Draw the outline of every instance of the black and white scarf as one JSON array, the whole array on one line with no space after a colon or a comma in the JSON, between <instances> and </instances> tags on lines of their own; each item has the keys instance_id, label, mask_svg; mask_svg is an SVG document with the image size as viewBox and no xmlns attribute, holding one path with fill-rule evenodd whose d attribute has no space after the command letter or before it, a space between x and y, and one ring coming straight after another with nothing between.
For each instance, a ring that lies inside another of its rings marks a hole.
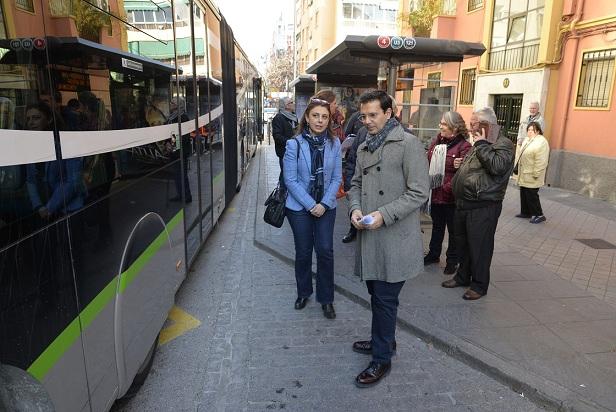
<instances>
[{"instance_id":1,"label":"black and white scarf","mask_svg":"<svg viewBox=\"0 0 616 412\"><path fill-rule=\"evenodd\" d=\"M374 135L368 134L366 141L367 149L373 154L383 143L388 134L397 126L399 125L399 122L393 117L387 120L387 121L382 129Z\"/></svg>"},{"instance_id":2,"label":"black and white scarf","mask_svg":"<svg viewBox=\"0 0 616 412\"><path fill-rule=\"evenodd\" d=\"M308 192L315 201L316 203L320 203L324 194L324 177L323 173L324 157L325 143L328 138L327 130L320 136L311 135L309 128L307 126L302 133L302 137L309 143L311 158L311 174Z\"/></svg>"}]
</instances>

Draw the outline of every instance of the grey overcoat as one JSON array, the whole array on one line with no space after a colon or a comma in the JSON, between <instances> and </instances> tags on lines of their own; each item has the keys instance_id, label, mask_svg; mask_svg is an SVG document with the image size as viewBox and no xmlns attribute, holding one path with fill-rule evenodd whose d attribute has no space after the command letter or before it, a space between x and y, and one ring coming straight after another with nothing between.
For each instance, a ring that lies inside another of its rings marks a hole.
<instances>
[{"instance_id":1,"label":"grey overcoat","mask_svg":"<svg viewBox=\"0 0 616 412\"><path fill-rule=\"evenodd\" d=\"M382 145L373 153L368 152L365 141L358 147L356 166L349 193L350 211L359 209L364 215L379 210L384 218L384 225L375 230L359 230L355 263L355 272L363 280L380 280L392 283L410 279L423 271L423 245L420 227L420 208L427 201L429 192L428 163L425 149L416 137L404 131L401 126L397 126L389 134Z\"/></svg>"}]
</instances>

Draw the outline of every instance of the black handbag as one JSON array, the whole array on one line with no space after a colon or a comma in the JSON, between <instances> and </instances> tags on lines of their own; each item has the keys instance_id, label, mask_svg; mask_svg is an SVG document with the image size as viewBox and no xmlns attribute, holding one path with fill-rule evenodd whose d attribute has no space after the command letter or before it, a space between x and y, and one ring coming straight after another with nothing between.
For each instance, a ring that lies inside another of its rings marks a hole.
<instances>
[{"instance_id":1,"label":"black handbag","mask_svg":"<svg viewBox=\"0 0 616 412\"><path fill-rule=\"evenodd\" d=\"M285 214L285 206L287 195L287 190L283 183L279 181L278 185L270 194L265 202L266 207L263 218L265 222L275 227L279 228L283 225Z\"/></svg>"},{"instance_id":2,"label":"black handbag","mask_svg":"<svg viewBox=\"0 0 616 412\"><path fill-rule=\"evenodd\" d=\"M265 222L275 227L279 228L283 225L285 214L285 206L288 193L281 173L279 181L276 188L271 193L266 200L264 204L266 207L263 218ZM295 138L297 145L297 159L299 160L300 145L299 140Z\"/></svg>"}]
</instances>

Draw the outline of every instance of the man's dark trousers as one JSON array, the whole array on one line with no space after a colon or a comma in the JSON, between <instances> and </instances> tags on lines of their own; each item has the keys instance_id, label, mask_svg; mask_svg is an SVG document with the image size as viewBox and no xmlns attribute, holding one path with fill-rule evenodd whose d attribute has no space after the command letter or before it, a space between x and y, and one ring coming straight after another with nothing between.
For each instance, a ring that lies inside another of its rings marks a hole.
<instances>
[{"instance_id":1,"label":"man's dark trousers","mask_svg":"<svg viewBox=\"0 0 616 412\"><path fill-rule=\"evenodd\" d=\"M458 284L470 285L470 289L484 296L488 290L490 278L490 269L494 246L494 238L498 220L502 209L502 202L492 202L477 208L457 208L455 215L455 229L457 245L463 257L463 261L454 278Z\"/></svg>"},{"instance_id":2,"label":"man's dark trousers","mask_svg":"<svg viewBox=\"0 0 616 412\"><path fill-rule=\"evenodd\" d=\"M456 243L454 226L455 204L441 204L431 203L430 212L433 224L432 233L429 249L429 253L432 257L439 258L441 254L446 227L449 235L449 239L446 254L446 262L454 265L459 263L463 260L459 258L459 254Z\"/></svg>"},{"instance_id":3,"label":"man's dark trousers","mask_svg":"<svg viewBox=\"0 0 616 412\"><path fill-rule=\"evenodd\" d=\"M393 344L395 340L395 335L397 312L399 302L398 298L401 290L405 282L390 283L378 280L367 280L366 283L368 291L371 296L372 324L372 335L371 339L372 345L372 355L373 361L384 364L390 363L393 352Z\"/></svg>"}]
</instances>

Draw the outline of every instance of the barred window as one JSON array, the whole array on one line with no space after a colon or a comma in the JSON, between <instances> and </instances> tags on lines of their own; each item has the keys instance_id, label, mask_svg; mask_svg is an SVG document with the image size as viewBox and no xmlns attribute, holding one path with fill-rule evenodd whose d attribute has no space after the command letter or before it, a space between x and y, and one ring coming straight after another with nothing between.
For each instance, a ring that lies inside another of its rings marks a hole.
<instances>
[{"instance_id":1,"label":"barred window","mask_svg":"<svg viewBox=\"0 0 616 412\"><path fill-rule=\"evenodd\" d=\"M467 11L469 12L474 11L483 7L483 0L468 0Z\"/></svg>"},{"instance_id":2,"label":"barred window","mask_svg":"<svg viewBox=\"0 0 616 412\"><path fill-rule=\"evenodd\" d=\"M611 94L616 56L616 49L598 51L588 52L583 54L579 83L577 94L576 107L608 108L609 100Z\"/></svg>"},{"instance_id":3,"label":"barred window","mask_svg":"<svg viewBox=\"0 0 616 412\"><path fill-rule=\"evenodd\" d=\"M435 88L440 87L441 73L442 72L432 72L434 73L429 73L428 76L427 88Z\"/></svg>"},{"instance_id":4,"label":"barred window","mask_svg":"<svg viewBox=\"0 0 616 412\"><path fill-rule=\"evenodd\" d=\"M16 4L17 8L31 12L34 12L33 0L16 0Z\"/></svg>"},{"instance_id":5,"label":"barred window","mask_svg":"<svg viewBox=\"0 0 616 412\"><path fill-rule=\"evenodd\" d=\"M460 91L459 104L464 105L471 105L473 104L475 88L476 70L475 68L461 70L462 71L460 83Z\"/></svg>"}]
</instances>

